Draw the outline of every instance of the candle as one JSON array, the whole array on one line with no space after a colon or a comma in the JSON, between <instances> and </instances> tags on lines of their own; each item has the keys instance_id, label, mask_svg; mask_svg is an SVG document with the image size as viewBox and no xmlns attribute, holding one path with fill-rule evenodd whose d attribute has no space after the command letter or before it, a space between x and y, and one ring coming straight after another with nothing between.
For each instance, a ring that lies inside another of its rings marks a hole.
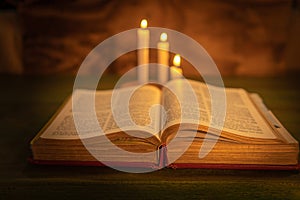
<instances>
[{"instance_id":1,"label":"candle","mask_svg":"<svg viewBox=\"0 0 300 200\"><path fill-rule=\"evenodd\" d=\"M182 68L180 67L181 59L179 54L176 54L174 57L173 61L173 65L175 65L170 68L170 75L172 80L175 79L182 78Z\"/></svg>"},{"instance_id":2,"label":"candle","mask_svg":"<svg viewBox=\"0 0 300 200\"><path fill-rule=\"evenodd\" d=\"M159 66L158 71L158 79L159 83L166 83L168 80L169 62L169 44L167 41L167 35L166 33L162 33L160 36L160 41L157 45L158 53L158 63L161 65L165 65L163 66Z\"/></svg>"},{"instance_id":3,"label":"candle","mask_svg":"<svg viewBox=\"0 0 300 200\"><path fill-rule=\"evenodd\" d=\"M147 20L143 19L141 22L140 26L141 28L137 30L138 38L138 44L137 42L138 48L138 65L144 65L143 67L139 67L138 70L137 74L138 76L138 81L140 84L147 83L149 78L149 69L148 65L149 61L149 38L150 34L148 29L147 28Z\"/></svg>"}]
</instances>

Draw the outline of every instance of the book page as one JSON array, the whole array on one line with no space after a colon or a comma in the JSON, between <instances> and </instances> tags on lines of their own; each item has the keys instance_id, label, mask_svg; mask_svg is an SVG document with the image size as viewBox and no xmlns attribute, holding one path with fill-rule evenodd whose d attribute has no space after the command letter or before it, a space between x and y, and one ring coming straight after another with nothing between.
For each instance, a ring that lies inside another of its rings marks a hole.
<instances>
[{"instance_id":1,"label":"book page","mask_svg":"<svg viewBox=\"0 0 300 200\"><path fill-rule=\"evenodd\" d=\"M117 128L120 127L124 130L137 130L150 132L158 137L158 133L160 124L160 107L156 105L160 105L161 93L160 89L154 86L149 85L145 85L133 93L130 93L131 89L129 88L125 88L115 91L114 98L115 103L108 109L114 111L106 123L106 132L115 132L121 129ZM128 105L125 105L124 98L125 100L127 96L130 100ZM97 110L101 109L102 105L97 100ZM118 120L118 124L116 123Z\"/></svg>"},{"instance_id":2,"label":"book page","mask_svg":"<svg viewBox=\"0 0 300 200\"><path fill-rule=\"evenodd\" d=\"M94 107L88 103L93 96L93 92L88 90L76 90L73 94L73 106L76 110L72 110L72 98L69 98L61 110L56 116L49 126L45 129L41 137L49 139L80 139L74 122L74 116L76 117L77 127L80 131L80 138L86 138L104 135L111 133L129 130L138 130L146 132L152 135L158 136L160 109L150 109L155 105L160 103L160 90L153 86L143 86L133 93L129 101L129 113L126 113L126 109L124 106L124 97L131 94L133 88L125 88L114 90L114 106L112 109L112 98L113 90L99 91L95 92L95 105ZM96 112L96 121L95 121L93 112Z\"/></svg>"},{"instance_id":3,"label":"book page","mask_svg":"<svg viewBox=\"0 0 300 200\"><path fill-rule=\"evenodd\" d=\"M226 116L223 128L222 130L242 136L256 138L276 138L272 129L259 112L250 99L247 92L243 89L229 88L225 88L226 100ZM183 107L182 111L179 104L174 103L176 96L167 90L164 90L162 94L164 99L163 103L167 110L169 110L167 117L167 122L166 127L171 126L177 123L184 122L195 123L198 119L199 124L207 127L211 126L211 100L208 88L206 84L199 82L190 80L189 82L193 88L198 100L198 108L195 103L190 101L189 95L186 91L183 83L180 79L178 80L169 82L170 87L175 88L175 92L180 96L185 96L188 98L184 98ZM222 88L209 85L211 91L217 92L221 92ZM199 119L193 117L195 112L199 112L200 114Z\"/></svg>"}]
</instances>

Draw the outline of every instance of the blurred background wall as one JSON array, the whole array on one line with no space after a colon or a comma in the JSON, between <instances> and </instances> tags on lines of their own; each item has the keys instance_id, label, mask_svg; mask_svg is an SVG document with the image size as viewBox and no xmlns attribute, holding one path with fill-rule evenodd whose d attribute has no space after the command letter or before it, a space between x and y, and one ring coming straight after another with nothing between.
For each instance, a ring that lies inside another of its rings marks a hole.
<instances>
[{"instance_id":1,"label":"blurred background wall","mask_svg":"<svg viewBox=\"0 0 300 200\"><path fill-rule=\"evenodd\" d=\"M187 0L183 1L177 0L125 0L121 1L113 0L28 0L7 0L0 4L0 72L5 73L30 74L48 74L75 73L86 55L99 43L109 37L119 32L138 27L141 19L146 18L150 26L174 29L188 35L200 43L212 57L223 75L244 75L255 76L280 75L300 70L299 58L300 54L300 14L298 0ZM122 73L136 65L136 53L130 53L116 61L110 69L109 73ZM184 61L183 65L185 74L190 75L194 73L190 64Z\"/></svg>"}]
</instances>

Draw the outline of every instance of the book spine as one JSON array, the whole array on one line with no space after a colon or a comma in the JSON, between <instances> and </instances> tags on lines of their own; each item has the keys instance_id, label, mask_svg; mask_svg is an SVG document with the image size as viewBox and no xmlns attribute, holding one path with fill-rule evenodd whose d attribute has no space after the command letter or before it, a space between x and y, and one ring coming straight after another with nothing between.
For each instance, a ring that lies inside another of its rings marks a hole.
<instances>
[{"instance_id":1,"label":"book spine","mask_svg":"<svg viewBox=\"0 0 300 200\"><path fill-rule=\"evenodd\" d=\"M168 166L167 150L167 146L166 144L162 144L159 148L159 159L158 168L160 169Z\"/></svg>"}]
</instances>

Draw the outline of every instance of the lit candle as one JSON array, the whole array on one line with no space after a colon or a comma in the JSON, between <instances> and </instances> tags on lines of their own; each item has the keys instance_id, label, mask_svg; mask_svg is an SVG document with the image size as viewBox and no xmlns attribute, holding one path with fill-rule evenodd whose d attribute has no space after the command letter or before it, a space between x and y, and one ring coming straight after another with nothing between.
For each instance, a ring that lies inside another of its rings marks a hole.
<instances>
[{"instance_id":1,"label":"lit candle","mask_svg":"<svg viewBox=\"0 0 300 200\"><path fill-rule=\"evenodd\" d=\"M158 53L158 63L161 65L165 65L163 66L159 66L158 71L158 79L159 83L166 83L168 80L169 62L169 44L167 41L167 35L166 33L162 33L160 36L160 41L157 45Z\"/></svg>"},{"instance_id":2,"label":"lit candle","mask_svg":"<svg viewBox=\"0 0 300 200\"><path fill-rule=\"evenodd\" d=\"M140 26L141 28L137 30L138 38L138 44L137 42L138 48L138 65L144 65L143 67L139 67L138 70L137 74L138 78L138 82L142 84L148 82L149 76L149 69L148 65L149 61L149 40L150 34L148 29L147 28L147 20L143 19L141 22Z\"/></svg>"},{"instance_id":3,"label":"lit candle","mask_svg":"<svg viewBox=\"0 0 300 200\"><path fill-rule=\"evenodd\" d=\"M180 67L181 59L179 54L176 54L174 57L173 61L173 65L175 65L170 68L170 75L172 80L175 79L182 78L182 68Z\"/></svg>"}]
</instances>

